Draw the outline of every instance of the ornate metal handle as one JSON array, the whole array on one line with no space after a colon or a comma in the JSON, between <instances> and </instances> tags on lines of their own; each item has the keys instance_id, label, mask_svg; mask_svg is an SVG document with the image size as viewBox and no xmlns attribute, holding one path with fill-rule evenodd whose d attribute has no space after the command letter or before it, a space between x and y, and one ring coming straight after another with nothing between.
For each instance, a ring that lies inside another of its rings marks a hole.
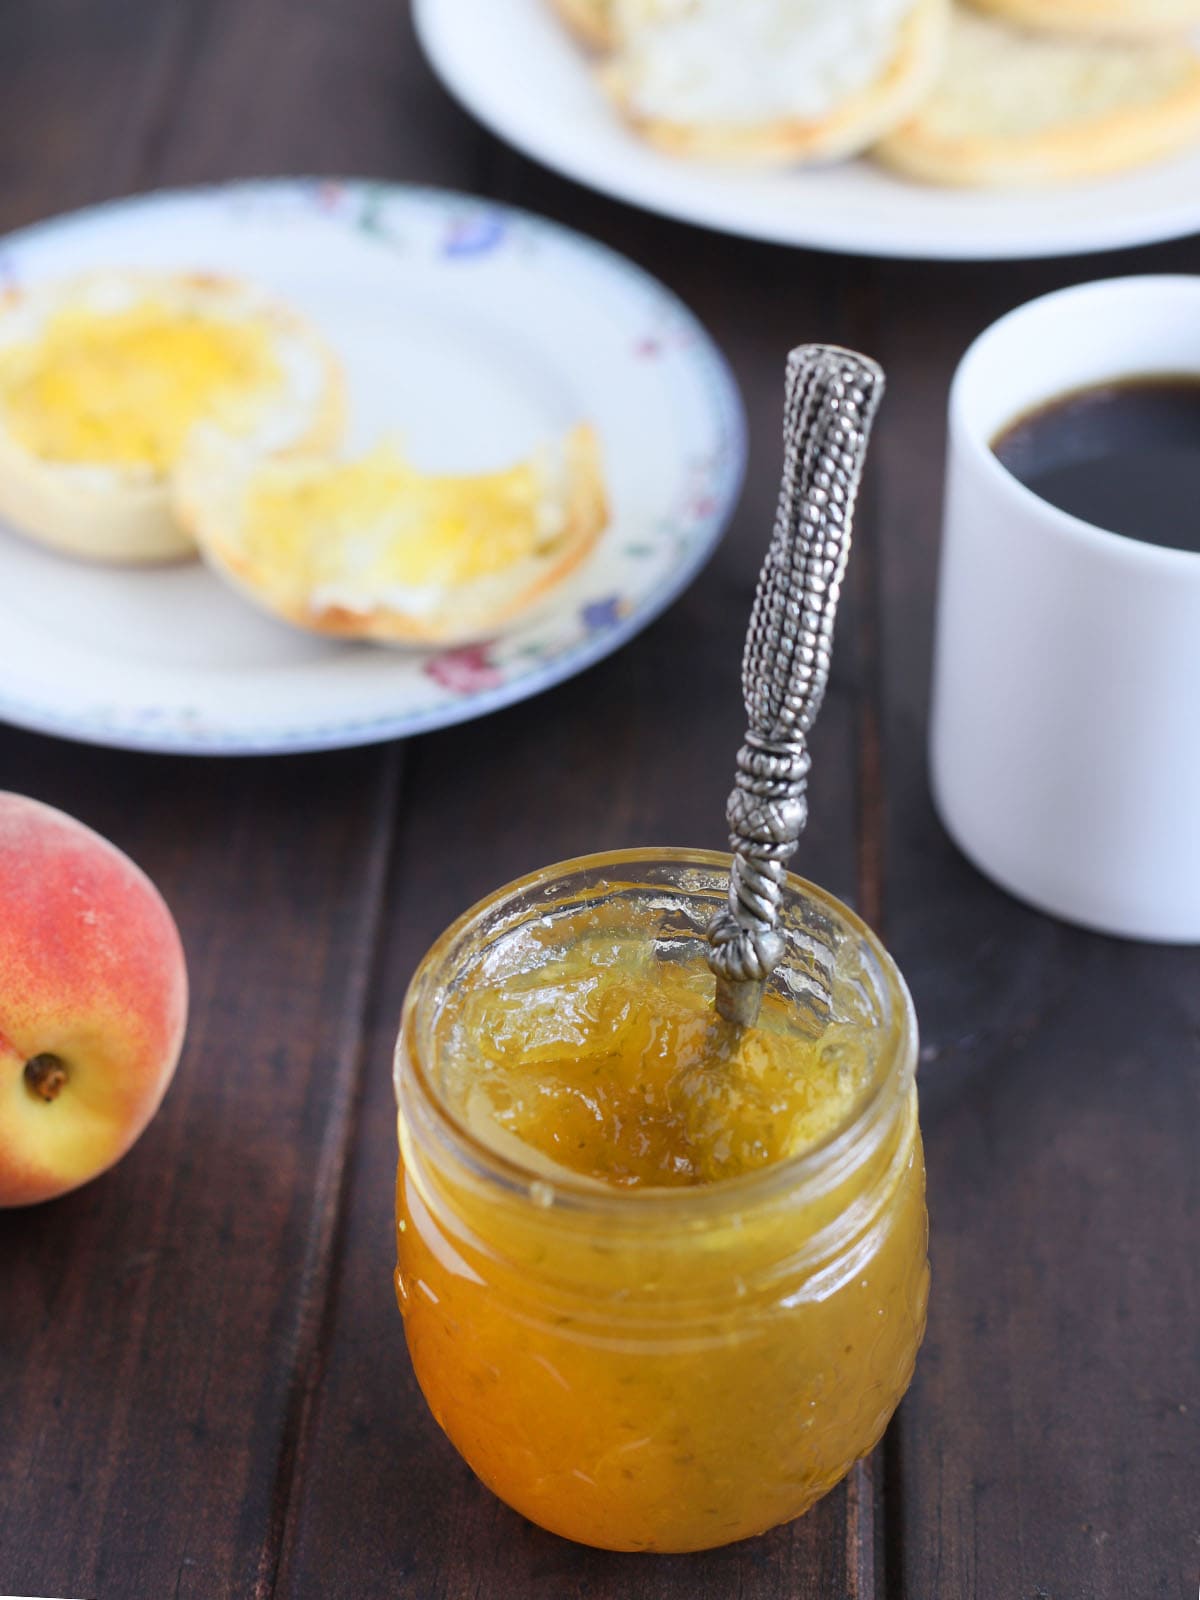
<instances>
[{"instance_id":1,"label":"ornate metal handle","mask_svg":"<svg viewBox=\"0 0 1200 1600\"><path fill-rule=\"evenodd\" d=\"M884 374L876 362L835 346L808 345L789 353L784 428L784 473L773 536L759 580L745 647L742 678L748 726L726 812L734 858L727 907L709 925L710 965L716 976L718 1013L741 1027L756 1022L765 983L785 952L777 921L785 872L807 818L806 783L811 761L805 743L819 710L828 679L834 618L850 546L853 512L872 424L884 389Z\"/></svg>"}]
</instances>

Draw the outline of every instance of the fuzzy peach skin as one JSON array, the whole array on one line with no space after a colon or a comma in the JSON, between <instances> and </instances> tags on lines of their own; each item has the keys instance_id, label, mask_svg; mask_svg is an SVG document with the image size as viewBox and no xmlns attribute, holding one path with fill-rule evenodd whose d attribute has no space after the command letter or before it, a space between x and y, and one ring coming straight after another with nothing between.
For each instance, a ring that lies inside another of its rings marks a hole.
<instances>
[{"instance_id":1,"label":"fuzzy peach skin","mask_svg":"<svg viewBox=\"0 0 1200 1600\"><path fill-rule=\"evenodd\" d=\"M44 1201L85 1183L118 1160L135 1142L160 1105L178 1062L187 1013L187 979L183 950L174 921L160 894L141 870L113 845L74 819L33 799L0 791L0 1207Z\"/></svg>"}]
</instances>

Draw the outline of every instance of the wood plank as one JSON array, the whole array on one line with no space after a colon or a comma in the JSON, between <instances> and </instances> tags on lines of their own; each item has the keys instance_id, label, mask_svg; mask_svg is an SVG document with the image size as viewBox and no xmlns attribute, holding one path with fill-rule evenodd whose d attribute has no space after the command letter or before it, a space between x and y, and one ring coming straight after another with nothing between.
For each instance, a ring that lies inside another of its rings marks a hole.
<instances>
[{"instance_id":1,"label":"wood plank","mask_svg":"<svg viewBox=\"0 0 1200 1600\"><path fill-rule=\"evenodd\" d=\"M498 193L608 239L676 285L728 349L749 402L752 448L749 487L734 527L706 573L668 615L616 657L550 693L478 724L425 738L412 750L394 876L387 893L388 927L372 1008L363 1116L327 1351L277 1591L289 1600L359 1596L366 1572L377 1591L422 1600L535 1600L745 1596L747 1600L867 1599L875 1593L875 1500L867 1471L791 1527L757 1541L697 1557L641 1558L590 1552L538 1531L492 1499L436 1430L412 1379L389 1276L396 1146L389 1060L405 984L422 952L453 916L498 884L549 861L599 848L654 842L724 843L723 806L743 725L737 670L754 582L769 535L778 480L784 352L798 338L848 336L835 263L708 238L592 197L505 154L498 163ZM852 899L857 868L855 780L859 673L854 596L842 621L836 681L818 731L812 817L802 867ZM745 283L753 283L755 315L745 316Z\"/></svg>"},{"instance_id":2,"label":"wood plank","mask_svg":"<svg viewBox=\"0 0 1200 1600\"><path fill-rule=\"evenodd\" d=\"M897 1491L888 1550L889 1593L902 1598L1193 1596L1199 1404L1193 1334L1200 1321L1195 1135L1200 1087L1200 1002L1195 951L1136 946L1075 931L1022 907L981 878L947 842L929 803L924 749L946 387L961 349L995 316L1033 295L1072 281L1130 271L1197 270L1196 241L1116 259L994 268L888 267L883 278L888 317L878 341L893 374L893 425L882 442L880 551L884 605L883 666L887 813L886 936L912 985L923 1030L922 1102L929 1166L933 1277L929 1335L887 1456L888 1484Z\"/></svg>"},{"instance_id":3,"label":"wood plank","mask_svg":"<svg viewBox=\"0 0 1200 1600\"><path fill-rule=\"evenodd\" d=\"M195 24L203 6L192 2L157 6L146 0L119 0L99 7L88 0L43 0L35 6L0 6L0 228L7 229L136 188L153 179L156 138L188 59Z\"/></svg>"},{"instance_id":4,"label":"wood plank","mask_svg":"<svg viewBox=\"0 0 1200 1600\"><path fill-rule=\"evenodd\" d=\"M491 141L430 82L414 37L407 7L375 0L214 0L206 7L197 52L163 129L158 158L173 182L195 182L269 173L383 177L474 188L490 158Z\"/></svg>"}]
</instances>

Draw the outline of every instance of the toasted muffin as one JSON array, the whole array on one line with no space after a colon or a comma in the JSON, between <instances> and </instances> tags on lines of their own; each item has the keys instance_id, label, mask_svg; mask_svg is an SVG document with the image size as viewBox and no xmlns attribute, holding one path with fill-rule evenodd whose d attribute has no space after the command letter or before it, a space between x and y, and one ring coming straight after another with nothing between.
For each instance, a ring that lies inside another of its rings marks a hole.
<instances>
[{"instance_id":1,"label":"toasted muffin","mask_svg":"<svg viewBox=\"0 0 1200 1600\"><path fill-rule=\"evenodd\" d=\"M618 45L599 70L602 83L630 124L655 145L681 155L769 164L831 160L859 153L912 112L938 75L948 22L950 0L840 0L832 7L823 0L694 0L688 5L666 6L662 0L614 0Z\"/></svg>"},{"instance_id":2,"label":"toasted muffin","mask_svg":"<svg viewBox=\"0 0 1200 1600\"><path fill-rule=\"evenodd\" d=\"M1200 29L1200 0L971 0L975 6L1017 24L1040 30L1084 35L1140 38L1183 33L1190 29Z\"/></svg>"},{"instance_id":3,"label":"toasted muffin","mask_svg":"<svg viewBox=\"0 0 1200 1600\"><path fill-rule=\"evenodd\" d=\"M195 424L213 423L268 450L331 446L340 434L343 406L339 364L322 339L301 317L248 284L215 275L110 270L9 292L0 299L0 516L22 532L64 552L112 563L156 562L194 554L194 543L171 511L170 479Z\"/></svg>"},{"instance_id":4,"label":"toasted muffin","mask_svg":"<svg viewBox=\"0 0 1200 1600\"><path fill-rule=\"evenodd\" d=\"M216 431L198 432L176 476L176 511L214 570L263 609L297 626L322 634L397 643L462 643L485 637L513 619L561 581L588 553L608 519L597 442L592 429L583 425L529 459L499 471L466 476L424 474L410 465L395 445L387 441L356 461L328 457L257 459Z\"/></svg>"},{"instance_id":5,"label":"toasted muffin","mask_svg":"<svg viewBox=\"0 0 1200 1600\"><path fill-rule=\"evenodd\" d=\"M1087 41L1034 33L961 10L955 15L946 67L936 88L912 118L881 141L875 153L888 166L926 181L969 186L1038 185L1117 172L1168 156L1200 140L1200 56L1188 44Z\"/></svg>"},{"instance_id":6,"label":"toasted muffin","mask_svg":"<svg viewBox=\"0 0 1200 1600\"><path fill-rule=\"evenodd\" d=\"M551 0L552 6L582 42L591 47L603 49L614 43L613 0Z\"/></svg>"}]
</instances>

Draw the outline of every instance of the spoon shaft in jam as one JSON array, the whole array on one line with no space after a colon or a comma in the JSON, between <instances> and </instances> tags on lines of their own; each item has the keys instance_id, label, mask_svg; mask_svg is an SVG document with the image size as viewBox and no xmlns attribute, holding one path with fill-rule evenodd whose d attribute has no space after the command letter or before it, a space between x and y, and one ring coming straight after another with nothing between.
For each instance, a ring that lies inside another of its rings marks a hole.
<instances>
[{"instance_id":1,"label":"spoon shaft in jam","mask_svg":"<svg viewBox=\"0 0 1200 1600\"><path fill-rule=\"evenodd\" d=\"M785 940L778 927L783 880L807 818L805 791L811 761L805 743L819 710L828 680L834 620L849 551L853 514L871 429L885 385L882 369L867 357L835 346L807 345L788 354L783 479L773 535L759 581L746 642L742 676L748 726L726 812L733 858L728 905L711 922L709 961L717 980L717 1010L727 1021L745 1027L756 1023L766 981L785 953Z\"/></svg>"}]
</instances>

